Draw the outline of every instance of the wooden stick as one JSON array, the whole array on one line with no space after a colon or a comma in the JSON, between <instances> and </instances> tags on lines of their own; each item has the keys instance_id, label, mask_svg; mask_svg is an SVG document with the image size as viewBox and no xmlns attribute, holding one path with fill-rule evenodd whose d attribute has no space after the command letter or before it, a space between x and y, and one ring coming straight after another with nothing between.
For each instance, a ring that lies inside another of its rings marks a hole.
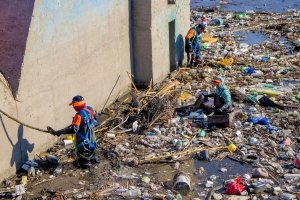
<instances>
[{"instance_id":1,"label":"wooden stick","mask_svg":"<svg viewBox=\"0 0 300 200\"><path fill-rule=\"evenodd\" d=\"M13 117L8 114L2 110L0 108L0 112L7 117L12 120L18 123L19 124L20 124L28 128L42 132L49 133L49 131L38 128L24 123Z\"/></svg>"},{"instance_id":2,"label":"wooden stick","mask_svg":"<svg viewBox=\"0 0 300 200\"><path fill-rule=\"evenodd\" d=\"M128 78L129 78L131 83L133 87L137 93L139 92L132 79L133 75L129 72L127 71Z\"/></svg>"},{"instance_id":3,"label":"wooden stick","mask_svg":"<svg viewBox=\"0 0 300 200\"><path fill-rule=\"evenodd\" d=\"M198 147L194 148L179 152L174 153L170 155L156 156L158 157L144 158L144 159L139 161L140 164L148 163L151 162L160 161L162 160L172 158L170 159L176 160L182 158L183 156L187 156L198 152L202 150L206 150L210 151L211 150L215 150L220 149L218 150L225 149L227 148L221 147L209 148L205 148L202 146L200 147Z\"/></svg>"}]
</instances>

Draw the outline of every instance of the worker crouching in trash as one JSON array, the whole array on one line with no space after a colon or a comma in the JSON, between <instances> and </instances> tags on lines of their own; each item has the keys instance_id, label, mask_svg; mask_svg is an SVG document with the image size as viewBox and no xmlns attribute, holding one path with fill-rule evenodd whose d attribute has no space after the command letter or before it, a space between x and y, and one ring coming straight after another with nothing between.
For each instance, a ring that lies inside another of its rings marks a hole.
<instances>
[{"instance_id":1,"label":"worker crouching in trash","mask_svg":"<svg viewBox=\"0 0 300 200\"><path fill-rule=\"evenodd\" d=\"M77 162L81 168L88 168L92 164L99 163L99 159L95 152L97 144L96 139L94 132L95 127L98 125L97 114L90 106L86 106L83 96L78 95L72 98L72 102L68 105L72 105L77 114L73 117L73 121L71 125L63 129L56 131L52 128L48 126L47 129L52 135L59 136L63 134L75 134L75 146L77 158Z\"/></svg>"},{"instance_id":2,"label":"worker crouching in trash","mask_svg":"<svg viewBox=\"0 0 300 200\"><path fill-rule=\"evenodd\" d=\"M216 86L216 90L212 93L204 96L206 100L209 97L213 97L214 99L214 110L213 110L215 115L224 115L233 111L231 94L227 87L225 85L225 80L222 78L218 76L213 80L213 84Z\"/></svg>"},{"instance_id":3,"label":"worker crouching in trash","mask_svg":"<svg viewBox=\"0 0 300 200\"><path fill-rule=\"evenodd\" d=\"M232 127L234 124L235 119L235 115L241 112L239 109L234 109L233 107L232 100L230 92L225 85L225 83L224 79L220 77L217 77L213 79L213 83L216 87L215 91L213 93L209 94L204 94L202 93L198 98L193 107L194 109L195 110L202 109L203 111L207 116L207 127L210 128L218 127L219 128ZM209 101L208 97L213 97L214 101Z\"/></svg>"},{"instance_id":4,"label":"worker crouching in trash","mask_svg":"<svg viewBox=\"0 0 300 200\"><path fill-rule=\"evenodd\" d=\"M216 88L214 92L209 94L204 94L200 95L196 103L195 102L199 110L199 108L211 110L212 109L205 107L204 103L208 101L208 97L213 97L214 99L214 105L212 110L214 115L225 115L232 112L233 111L232 100L230 92L226 86L225 87L225 82L223 78L218 76L212 81Z\"/></svg>"}]
</instances>

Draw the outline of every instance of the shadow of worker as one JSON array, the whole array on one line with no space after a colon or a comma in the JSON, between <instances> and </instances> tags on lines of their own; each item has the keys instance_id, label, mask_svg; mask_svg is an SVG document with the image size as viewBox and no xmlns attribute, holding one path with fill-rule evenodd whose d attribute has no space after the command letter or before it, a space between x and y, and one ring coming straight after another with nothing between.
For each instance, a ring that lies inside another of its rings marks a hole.
<instances>
[{"instance_id":1,"label":"shadow of worker","mask_svg":"<svg viewBox=\"0 0 300 200\"><path fill-rule=\"evenodd\" d=\"M23 134L24 130L23 129L23 125L20 125L18 128L18 140L16 144L14 145L13 146L12 154L10 162L10 164L12 167L14 163L16 167L16 171L21 168L22 164L28 161L28 153L30 153L33 151L34 147L34 143L30 144L28 140L23 138Z\"/></svg>"},{"instance_id":2,"label":"shadow of worker","mask_svg":"<svg viewBox=\"0 0 300 200\"><path fill-rule=\"evenodd\" d=\"M176 39L175 48L176 46L176 60L177 66L181 67L183 66L184 54L184 40L182 35L180 34L179 34Z\"/></svg>"}]
</instances>

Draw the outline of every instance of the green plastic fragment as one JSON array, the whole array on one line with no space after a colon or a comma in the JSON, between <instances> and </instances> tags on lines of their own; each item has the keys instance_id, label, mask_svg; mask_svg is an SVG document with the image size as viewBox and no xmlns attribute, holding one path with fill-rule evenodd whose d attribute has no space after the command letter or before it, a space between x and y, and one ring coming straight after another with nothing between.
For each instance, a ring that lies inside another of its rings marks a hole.
<instances>
[{"instance_id":1,"label":"green plastic fragment","mask_svg":"<svg viewBox=\"0 0 300 200\"><path fill-rule=\"evenodd\" d=\"M296 95L295 98L300 101L300 93Z\"/></svg>"},{"instance_id":2,"label":"green plastic fragment","mask_svg":"<svg viewBox=\"0 0 300 200\"><path fill-rule=\"evenodd\" d=\"M234 16L235 19L242 19L246 17L248 15L245 13L236 13Z\"/></svg>"},{"instance_id":3,"label":"green plastic fragment","mask_svg":"<svg viewBox=\"0 0 300 200\"><path fill-rule=\"evenodd\" d=\"M176 200L182 200L183 199L181 194L178 193L176 196Z\"/></svg>"}]
</instances>

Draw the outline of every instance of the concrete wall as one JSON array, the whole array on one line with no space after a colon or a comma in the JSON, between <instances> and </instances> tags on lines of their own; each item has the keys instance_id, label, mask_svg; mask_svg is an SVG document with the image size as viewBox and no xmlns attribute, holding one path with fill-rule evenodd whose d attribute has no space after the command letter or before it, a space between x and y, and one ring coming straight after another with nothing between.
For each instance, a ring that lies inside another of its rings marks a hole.
<instances>
[{"instance_id":1,"label":"concrete wall","mask_svg":"<svg viewBox=\"0 0 300 200\"><path fill-rule=\"evenodd\" d=\"M4 47L8 49L9 45L3 45L3 41L12 31L16 36L9 38L10 44L18 44L7 55L5 50L0 52L0 61L8 56L19 58L19 62L13 62L14 59L6 58L6 62L0 62L0 70L3 75L0 76L0 108L21 121L42 128L50 125L57 129L66 126L71 122L74 111L68 105L74 95L80 94L85 97L88 104L99 110L108 96L119 75L120 79L110 100L114 98L121 90L124 94L129 88L129 82L126 71L131 71L130 60L129 25L128 1L112 0L37 0L27 0L20 4L20 0L6 0L0 2L0 18L8 18L10 24L3 28L4 20L0 20L1 31L0 38L0 50ZM25 161L53 144L56 138L49 135L31 130L21 126L2 115L0 127L1 138L0 143L1 148L0 155L0 180L12 174ZM9 80L10 76L15 76L15 83ZM9 8L11 12L1 13ZM30 8L26 3L33 3ZM24 22L23 27L16 27ZM18 36L21 29L24 33Z\"/></svg>"},{"instance_id":2,"label":"concrete wall","mask_svg":"<svg viewBox=\"0 0 300 200\"><path fill-rule=\"evenodd\" d=\"M3 74L8 82L14 95L16 95L18 88L21 72L21 67L23 62L23 58L30 24L34 5L34 0L26 0L22 1L14 0L2 0L0 3L0 65L0 69Z\"/></svg>"},{"instance_id":3,"label":"concrete wall","mask_svg":"<svg viewBox=\"0 0 300 200\"><path fill-rule=\"evenodd\" d=\"M23 0L0 0L0 109L21 121L34 126L45 129L48 124L57 130L70 124L75 111L68 105L74 95L80 94L85 97L87 103L96 109L100 111L119 75L120 79L110 99L110 103L118 94L122 95L129 90L130 83L127 76L127 71L135 74L136 80L147 85L151 78L156 83L166 77L170 70L170 58L169 39L173 45L171 49L174 58L173 62L178 65L183 58L183 36L189 28L189 0L177 0L176 5L168 4L166 0ZM41 133L22 126L0 114L0 147L0 180L14 173L26 161L55 143L57 138L45 133ZM169 37L169 22L175 20L174 33L174 39Z\"/></svg>"},{"instance_id":4,"label":"concrete wall","mask_svg":"<svg viewBox=\"0 0 300 200\"><path fill-rule=\"evenodd\" d=\"M176 0L176 4L168 4L168 0L152 0L152 25L151 30L152 38L156 38L152 48L153 80L155 84L165 78L170 71L170 67L169 36L169 22L175 20L175 36L174 40L175 46L175 59L178 66L183 61L184 49L184 38L186 33L190 27L189 25L190 19L190 0Z\"/></svg>"},{"instance_id":5,"label":"concrete wall","mask_svg":"<svg viewBox=\"0 0 300 200\"><path fill-rule=\"evenodd\" d=\"M190 13L189 0L177 0L175 4L168 4L168 0L133 0L133 10L136 26L134 26L134 57L136 73L135 74L135 79L138 84L147 85L151 79L156 83L165 78L170 71L170 65L171 67L170 58L169 40L170 35L169 30L169 23L175 20L175 37L170 39L174 42L175 51L173 49L176 66L180 66L183 62L184 56L184 37L189 28ZM143 6L143 10L139 7Z\"/></svg>"}]
</instances>

